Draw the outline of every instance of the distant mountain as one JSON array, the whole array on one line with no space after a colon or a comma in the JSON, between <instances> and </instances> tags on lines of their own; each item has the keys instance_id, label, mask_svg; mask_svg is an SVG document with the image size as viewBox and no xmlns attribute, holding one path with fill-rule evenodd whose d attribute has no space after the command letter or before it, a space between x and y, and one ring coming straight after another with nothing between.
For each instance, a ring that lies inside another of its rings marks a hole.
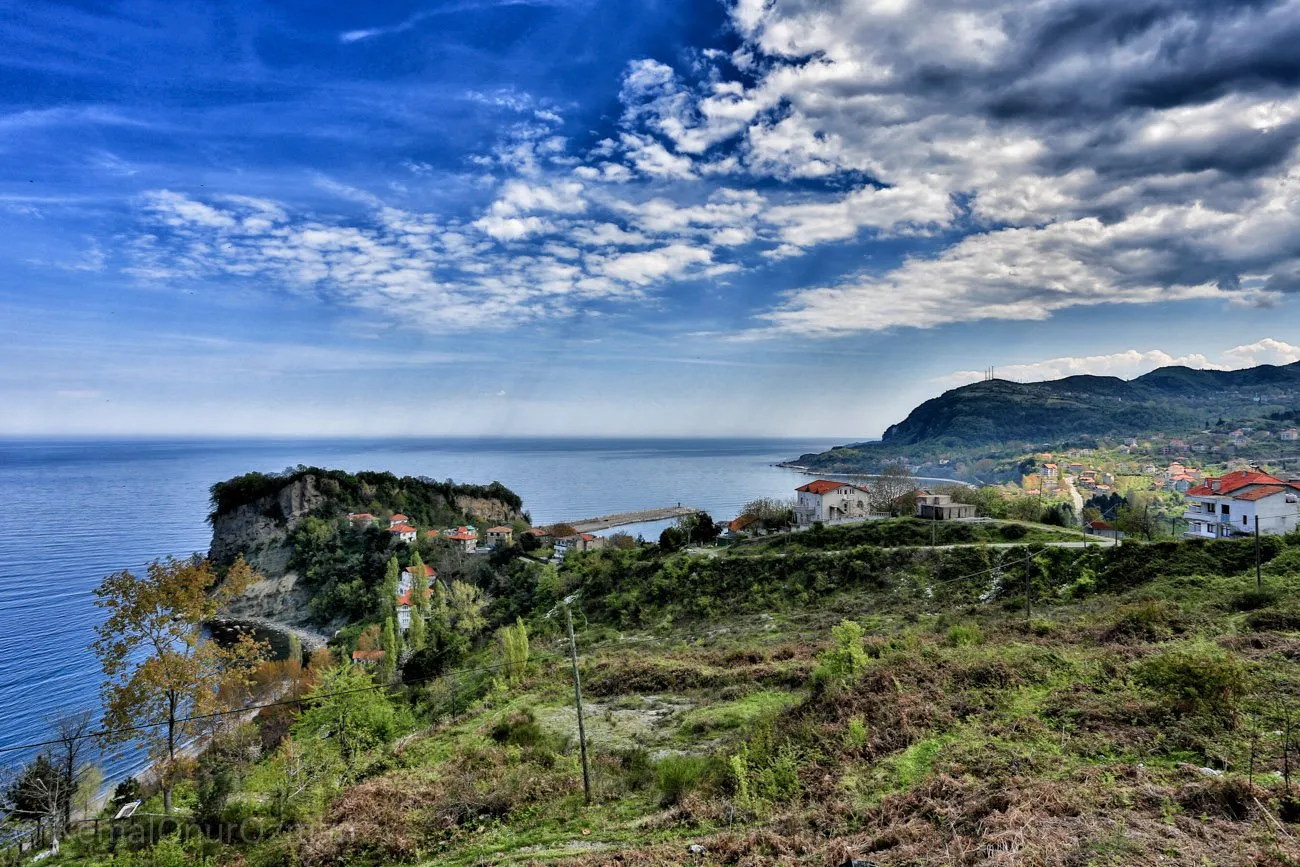
<instances>
[{"instance_id":1,"label":"distant mountain","mask_svg":"<svg viewBox=\"0 0 1300 867\"><path fill-rule=\"evenodd\" d=\"M928 451L932 448L964 448L1014 442L1043 443L1077 438L1081 436L1140 435L1158 432L1171 433L1205 429L1221 420L1244 420L1274 411L1295 409L1300 403L1300 362L1285 366L1267 365L1235 371L1197 370L1179 366L1161 368L1130 381L1112 377L1080 376L1035 383L1018 383L1002 380L983 381L954 389L921 404L902 421L889 427L878 444L857 444L818 455L804 455L798 462L807 466L828 467L845 463L845 448L868 460L872 452Z\"/></svg>"}]
</instances>

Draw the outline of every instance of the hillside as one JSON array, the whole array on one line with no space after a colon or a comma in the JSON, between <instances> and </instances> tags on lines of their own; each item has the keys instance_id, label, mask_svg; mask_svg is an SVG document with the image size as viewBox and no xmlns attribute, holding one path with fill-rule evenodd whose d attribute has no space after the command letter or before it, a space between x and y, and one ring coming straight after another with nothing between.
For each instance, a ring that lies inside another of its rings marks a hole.
<instances>
[{"instance_id":1,"label":"hillside","mask_svg":"<svg viewBox=\"0 0 1300 867\"><path fill-rule=\"evenodd\" d=\"M384 564L399 544L380 526L355 526L346 520L347 513L368 512L382 519L399 512L420 528L441 528L465 523L490 524L508 523L523 518L521 498L501 484L467 485L375 472L350 473L303 466L283 474L250 473L211 486L212 511L208 518L213 530L209 559L222 568L241 556L263 577L224 611L230 617L257 617L299 626L361 616L372 606L371 594L382 578Z\"/></svg>"},{"instance_id":2,"label":"hillside","mask_svg":"<svg viewBox=\"0 0 1300 867\"><path fill-rule=\"evenodd\" d=\"M937 449L988 447L1011 443L1050 443L1082 437L1137 436L1158 432L1169 434L1200 430L1224 420L1241 422L1267 414L1294 409L1300 402L1300 362L1282 367L1268 365L1233 371L1194 370L1186 367L1165 367L1129 381L1112 377L1080 376L1035 383L1018 383L1001 380L979 382L953 389L922 403L900 422L888 427L879 443L860 443L830 452L800 456L799 465L828 470L871 461L872 456L932 452Z\"/></svg>"},{"instance_id":3,"label":"hillside","mask_svg":"<svg viewBox=\"0 0 1300 867\"><path fill-rule=\"evenodd\" d=\"M573 555L559 572L539 566L529 587L531 658L523 670L506 677L498 644L486 642L455 673L378 692L356 693L364 671L325 676L301 715L278 708L227 734L202 767L229 780L218 799L199 780L181 785L213 825L184 844L190 859L215 855L218 862L315 867L350 864L791 865L837 867L851 857L876 865L1294 865L1300 862L1300 787L1296 784L1300 641L1300 539L1269 538L1263 546L1265 592L1254 592L1255 549L1250 542L1140 544L1086 551L1045 547L926 549L859 547L707 557L646 549ZM574 593L593 802L585 803L564 624L549 616L559 598ZM75 838L54 863L111 863ZM361 748L342 757L334 728L344 712ZM131 865L181 863L181 844L168 844L172 862L142 851Z\"/></svg>"}]
</instances>

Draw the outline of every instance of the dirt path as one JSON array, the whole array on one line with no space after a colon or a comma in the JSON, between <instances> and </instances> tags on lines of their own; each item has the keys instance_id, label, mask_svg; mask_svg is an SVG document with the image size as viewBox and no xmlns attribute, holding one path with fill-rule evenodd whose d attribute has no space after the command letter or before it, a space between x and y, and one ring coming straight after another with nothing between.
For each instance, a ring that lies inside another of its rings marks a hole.
<instances>
[{"instance_id":1,"label":"dirt path","mask_svg":"<svg viewBox=\"0 0 1300 867\"><path fill-rule=\"evenodd\" d=\"M1081 495L1074 484L1074 477L1070 475L1065 475L1062 480L1070 495L1076 516L1081 520L1084 506L1083 500Z\"/></svg>"}]
</instances>

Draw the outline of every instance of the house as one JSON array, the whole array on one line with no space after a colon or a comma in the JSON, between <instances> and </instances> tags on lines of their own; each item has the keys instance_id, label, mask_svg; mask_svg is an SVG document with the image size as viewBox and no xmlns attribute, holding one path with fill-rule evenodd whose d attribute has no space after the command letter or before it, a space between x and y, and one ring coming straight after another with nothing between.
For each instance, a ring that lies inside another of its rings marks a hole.
<instances>
[{"instance_id":1,"label":"house","mask_svg":"<svg viewBox=\"0 0 1300 867\"><path fill-rule=\"evenodd\" d=\"M1071 463L1068 467L1069 474L1078 475L1082 473L1086 467L1081 463Z\"/></svg>"},{"instance_id":2,"label":"house","mask_svg":"<svg viewBox=\"0 0 1300 867\"><path fill-rule=\"evenodd\" d=\"M513 528L505 526L498 526L487 529L486 533L489 546L496 547L510 547L513 543Z\"/></svg>"},{"instance_id":3,"label":"house","mask_svg":"<svg viewBox=\"0 0 1300 867\"><path fill-rule=\"evenodd\" d=\"M398 590L399 596L408 592L417 582L415 574L408 569L401 570ZM427 564L423 566L425 574L423 583L425 587L430 586L430 582L436 575L435 570Z\"/></svg>"},{"instance_id":4,"label":"house","mask_svg":"<svg viewBox=\"0 0 1300 867\"><path fill-rule=\"evenodd\" d=\"M1087 523L1084 529L1087 535L1102 536L1117 539L1125 538L1125 534L1118 530L1112 525L1105 521L1101 520L1096 520Z\"/></svg>"},{"instance_id":5,"label":"house","mask_svg":"<svg viewBox=\"0 0 1300 867\"><path fill-rule=\"evenodd\" d=\"M734 537L740 533L745 532L750 528L757 529L754 525L760 521L759 517L755 515L746 514L738 517L727 524L724 535L730 537Z\"/></svg>"},{"instance_id":6,"label":"house","mask_svg":"<svg viewBox=\"0 0 1300 867\"><path fill-rule=\"evenodd\" d=\"M417 530L408 524L402 523L390 524L387 532L394 535L402 542L409 544L415 544L417 537Z\"/></svg>"},{"instance_id":7,"label":"house","mask_svg":"<svg viewBox=\"0 0 1300 867\"><path fill-rule=\"evenodd\" d=\"M586 533L581 533L557 538L554 544L554 555L557 559L561 559L571 551L584 551L595 550L605 547L606 539Z\"/></svg>"},{"instance_id":8,"label":"house","mask_svg":"<svg viewBox=\"0 0 1300 867\"><path fill-rule=\"evenodd\" d=\"M1053 462L1041 464L1039 472L1045 479L1052 480L1056 479L1059 474L1059 468L1057 464Z\"/></svg>"},{"instance_id":9,"label":"house","mask_svg":"<svg viewBox=\"0 0 1300 867\"><path fill-rule=\"evenodd\" d=\"M1295 441L1300 440L1300 429L1293 428L1284 430L1279 433L1279 439L1283 441Z\"/></svg>"},{"instance_id":10,"label":"house","mask_svg":"<svg viewBox=\"0 0 1300 867\"><path fill-rule=\"evenodd\" d=\"M954 503L950 495L936 494L922 490L917 492L916 517L933 520L950 520L970 518L975 517L976 509L974 504Z\"/></svg>"},{"instance_id":11,"label":"house","mask_svg":"<svg viewBox=\"0 0 1300 867\"><path fill-rule=\"evenodd\" d=\"M398 597L395 604L399 629L403 631L409 630L411 623L412 597L412 591L409 589ZM433 589L430 587L425 587L425 598L428 599L433 596Z\"/></svg>"},{"instance_id":12,"label":"house","mask_svg":"<svg viewBox=\"0 0 1300 867\"><path fill-rule=\"evenodd\" d=\"M1239 470L1220 477L1206 479L1204 483L1187 491L1188 508L1183 515L1190 524L1186 536L1194 538L1220 538L1254 534L1257 520L1260 534L1276 535L1294 531L1300 524L1300 480L1284 480L1256 470Z\"/></svg>"},{"instance_id":13,"label":"house","mask_svg":"<svg viewBox=\"0 0 1300 867\"><path fill-rule=\"evenodd\" d=\"M374 515L370 513L348 513L346 519L351 523L359 525L368 525L374 522L376 519Z\"/></svg>"},{"instance_id":14,"label":"house","mask_svg":"<svg viewBox=\"0 0 1300 867\"><path fill-rule=\"evenodd\" d=\"M474 553L477 547L478 539L477 533L470 527L463 526L443 532L443 537L450 540L455 543L467 553Z\"/></svg>"},{"instance_id":15,"label":"house","mask_svg":"<svg viewBox=\"0 0 1300 867\"><path fill-rule=\"evenodd\" d=\"M819 479L796 489L795 518L798 525L802 527L810 526L815 522L831 522L852 519L864 519L868 517L867 489L850 483Z\"/></svg>"},{"instance_id":16,"label":"house","mask_svg":"<svg viewBox=\"0 0 1300 867\"><path fill-rule=\"evenodd\" d=\"M390 527L400 524L404 524L409 522L410 518L402 514L395 514L389 518L390 523Z\"/></svg>"},{"instance_id":17,"label":"house","mask_svg":"<svg viewBox=\"0 0 1300 867\"><path fill-rule=\"evenodd\" d=\"M352 654L352 660L353 664L367 666L371 666L375 665L383 659L386 654L384 650L355 650Z\"/></svg>"}]
</instances>

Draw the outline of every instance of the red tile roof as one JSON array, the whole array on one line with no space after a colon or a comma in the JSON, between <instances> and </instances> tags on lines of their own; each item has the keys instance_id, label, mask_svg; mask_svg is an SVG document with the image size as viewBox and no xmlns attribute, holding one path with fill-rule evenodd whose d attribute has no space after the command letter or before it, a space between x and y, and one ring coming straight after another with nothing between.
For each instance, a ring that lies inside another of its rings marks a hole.
<instances>
[{"instance_id":1,"label":"red tile roof","mask_svg":"<svg viewBox=\"0 0 1300 867\"><path fill-rule=\"evenodd\" d=\"M797 488L797 491L812 493L818 495L823 495L837 490L843 487L853 488L857 490L865 492L865 488L845 482L840 482L828 480L817 480L806 485Z\"/></svg>"},{"instance_id":2,"label":"red tile roof","mask_svg":"<svg viewBox=\"0 0 1300 867\"><path fill-rule=\"evenodd\" d=\"M390 521L397 522L405 522L409 520L408 516L399 513L391 516Z\"/></svg>"},{"instance_id":3,"label":"red tile roof","mask_svg":"<svg viewBox=\"0 0 1300 867\"><path fill-rule=\"evenodd\" d=\"M1095 521L1089 522L1088 527L1095 530L1114 530L1113 526L1104 521L1097 520Z\"/></svg>"},{"instance_id":4,"label":"red tile roof","mask_svg":"<svg viewBox=\"0 0 1300 867\"><path fill-rule=\"evenodd\" d=\"M411 591L408 591L397 598L397 605L402 606L409 606L411 603ZM432 598L433 592L432 588L426 588L426 598Z\"/></svg>"},{"instance_id":5,"label":"red tile roof","mask_svg":"<svg viewBox=\"0 0 1300 867\"><path fill-rule=\"evenodd\" d=\"M354 662L367 661L377 661L383 659L386 654L384 650L357 650L352 653L352 659Z\"/></svg>"},{"instance_id":6,"label":"red tile roof","mask_svg":"<svg viewBox=\"0 0 1300 867\"><path fill-rule=\"evenodd\" d=\"M487 532L492 533L512 533L514 528L503 526L497 526L497 527L488 528Z\"/></svg>"},{"instance_id":7,"label":"red tile roof","mask_svg":"<svg viewBox=\"0 0 1300 867\"><path fill-rule=\"evenodd\" d=\"M375 517L373 514L367 513L349 513L347 516L348 520L352 521L361 520L373 521Z\"/></svg>"},{"instance_id":8,"label":"red tile roof","mask_svg":"<svg viewBox=\"0 0 1300 867\"><path fill-rule=\"evenodd\" d=\"M445 537L457 541L466 541L477 540L477 536L467 532L457 532Z\"/></svg>"},{"instance_id":9,"label":"red tile roof","mask_svg":"<svg viewBox=\"0 0 1300 867\"><path fill-rule=\"evenodd\" d=\"M1191 489L1186 493L1190 496L1206 496L1227 495L1236 490L1252 485L1278 485L1283 484L1282 480L1261 472L1243 470L1230 473L1218 478L1208 478L1203 485ZM1219 485L1217 491L1211 486L1217 481Z\"/></svg>"},{"instance_id":10,"label":"red tile roof","mask_svg":"<svg viewBox=\"0 0 1300 867\"><path fill-rule=\"evenodd\" d=\"M426 577L434 577L435 571L432 566L424 563L423 567ZM409 573L410 571L409 567L407 569L402 570Z\"/></svg>"},{"instance_id":11,"label":"red tile roof","mask_svg":"<svg viewBox=\"0 0 1300 867\"><path fill-rule=\"evenodd\" d=\"M405 533L415 533L416 529L410 525L399 523L390 526L388 532L398 534Z\"/></svg>"},{"instance_id":12,"label":"red tile roof","mask_svg":"<svg viewBox=\"0 0 1300 867\"><path fill-rule=\"evenodd\" d=\"M530 528L524 533L538 537L543 537L551 535L550 532L542 528Z\"/></svg>"},{"instance_id":13,"label":"red tile roof","mask_svg":"<svg viewBox=\"0 0 1300 867\"><path fill-rule=\"evenodd\" d=\"M1234 499L1246 501L1256 501L1282 492L1288 489L1286 486L1278 485L1265 485L1234 496Z\"/></svg>"},{"instance_id":14,"label":"red tile roof","mask_svg":"<svg viewBox=\"0 0 1300 867\"><path fill-rule=\"evenodd\" d=\"M733 520L727 525L729 530L733 532L740 532L754 523L760 520L758 516L745 514L740 516Z\"/></svg>"}]
</instances>

